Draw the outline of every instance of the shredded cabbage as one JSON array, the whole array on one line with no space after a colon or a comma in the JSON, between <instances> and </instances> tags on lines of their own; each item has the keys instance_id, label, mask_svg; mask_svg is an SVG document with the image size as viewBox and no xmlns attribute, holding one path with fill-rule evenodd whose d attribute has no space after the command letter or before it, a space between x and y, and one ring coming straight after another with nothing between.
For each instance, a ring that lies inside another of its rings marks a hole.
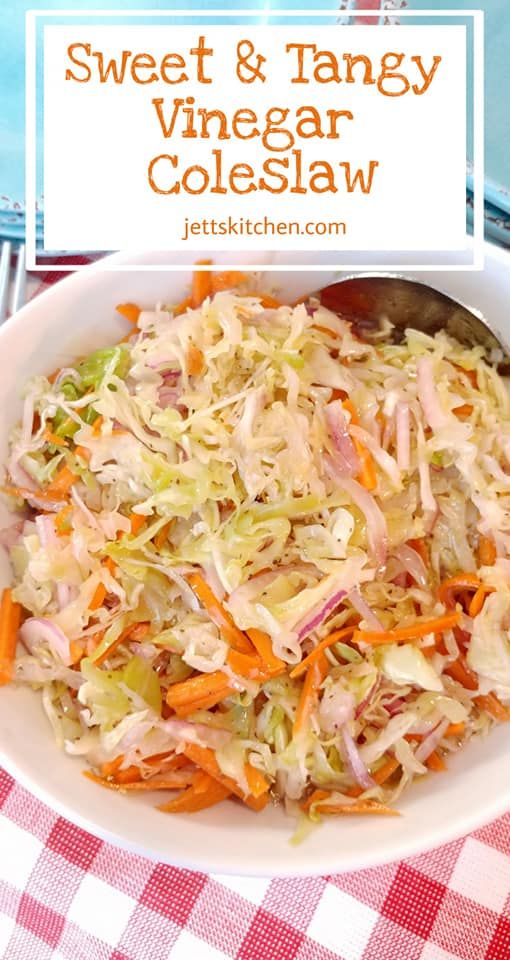
<instances>
[{"instance_id":1,"label":"shredded cabbage","mask_svg":"<svg viewBox=\"0 0 510 960\"><path fill-rule=\"evenodd\" d=\"M59 746L82 758L106 781L155 780L171 763L184 770L192 791L203 750L213 753L214 773L238 797L262 806L269 794L316 820L324 803L332 811L360 796L368 802L393 802L427 767L431 753L450 754L505 715L510 698L510 402L505 385L478 348L466 349L442 333L432 338L410 329L401 344L362 340L348 323L317 302L269 308L241 282L240 290L223 289L180 314L166 304L140 314L137 328L125 344L99 349L49 379L37 376L27 387L22 423L13 429L6 476L22 516L5 534L14 573L13 597L26 611L14 679L42 691L43 705Z\"/></svg>"}]
</instances>

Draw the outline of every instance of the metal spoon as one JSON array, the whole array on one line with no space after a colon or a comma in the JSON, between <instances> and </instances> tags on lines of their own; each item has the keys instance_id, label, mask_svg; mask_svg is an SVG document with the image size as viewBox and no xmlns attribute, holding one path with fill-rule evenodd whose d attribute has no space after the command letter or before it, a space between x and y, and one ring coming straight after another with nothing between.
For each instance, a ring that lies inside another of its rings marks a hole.
<instances>
[{"instance_id":1,"label":"metal spoon","mask_svg":"<svg viewBox=\"0 0 510 960\"><path fill-rule=\"evenodd\" d=\"M317 295L324 306L342 315L352 322L354 329L362 336L379 329L382 321L388 319L393 326L389 336L393 342L401 342L407 328L413 328L432 336L443 329L465 347L483 346L488 362L495 364L500 374L510 376L510 344L483 316L448 296L423 283L391 275L371 276L348 278L323 288Z\"/></svg>"}]
</instances>

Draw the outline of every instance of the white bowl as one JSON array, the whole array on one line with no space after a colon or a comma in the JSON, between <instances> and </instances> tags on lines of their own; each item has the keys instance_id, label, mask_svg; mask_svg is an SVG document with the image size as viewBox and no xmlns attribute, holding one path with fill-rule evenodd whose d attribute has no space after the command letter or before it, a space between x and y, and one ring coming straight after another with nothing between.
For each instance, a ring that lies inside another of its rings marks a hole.
<instances>
[{"instance_id":1,"label":"white bowl","mask_svg":"<svg viewBox=\"0 0 510 960\"><path fill-rule=\"evenodd\" d=\"M159 860L213 872L270 876L324 874L368 867L414 855L464 834L510 809L510 790L508 728L501 726L486 741L478 740L450 761L447 774L433 774L411 788L398 804L402 817L387 819L330 819L297 848L289 844L293 825L279 809L267 809L259 815L230 802L199 814L167 816L154 809L154 798L120 795L100 788L81 776L81 762L57 750L38 695L27 689L10 686L0 689L0 724L3 765L28 789L63 816L112 843ZM50 371L93 347L113 342L125 333L125 324L113 311L118 301L133 301L150 308L158 299L180 300L189 281L189 267L180 272L114 271L90 269L72 275L27 305L0 330L0 405L5 414L0 430L0 462L4 462L9 428L21 413L20 390L29 375ZM480 310L503 331L510 334L510 255L488 245L486 265L482 272L431 272L419 277ZM302 271L271 274L267 281L278 286L282 296L293 296L332 281L333 275ZM175 256L159 253L130 256L131 263L176 263ZM6 557L1 557L0 578L6 584L10 576ZM0 527L8 521L7 509L0 505ZM119 254L109 260L112 265L127 263ZM248 262L247 256L229 257L229 261Z\"/></svg>"}]
</instances>

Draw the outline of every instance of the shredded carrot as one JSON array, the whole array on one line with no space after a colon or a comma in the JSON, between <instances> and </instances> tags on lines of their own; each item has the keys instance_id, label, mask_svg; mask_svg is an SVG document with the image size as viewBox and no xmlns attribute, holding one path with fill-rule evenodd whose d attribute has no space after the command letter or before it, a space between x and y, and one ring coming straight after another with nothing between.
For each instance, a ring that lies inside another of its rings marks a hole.
<instances>
[{"instance_id":1,"label":"shredded carrot","mask_svg":"<svg viewBox=\"0 0 510 960\"><path fill-rule=\"evenodd\" d=\"M302 811L308 812L312 806L322 800L326 800L331 795L331 791L322 789L315 789L308 797L305 801L300 804Z\"/></svg>"},{"instance_id":2,"label":"shredded carrot","mask_svg":"<svg viewBox=\"0 0 510 960\"><path fill-rule=\"evenodd\" d=\"M141 780L141 776L139 768L135 765L131 765L126 768L120 769L115 773L113 778L117 784L130 784L135 783Z\"/></svg>"},{"instance_id":3,"label":"shredded carrot","mask_svg":"<svg viewBox=\"0 0 510 960\"><path fill-rule=\"evenodd\" d=\"M394 757L389 757L379 768L376 772L372 774L372 777L378 785L382 785L397 770L400 765L399 761Z\"/></svg>"},{"instance_id":4,"label":"shredded carrot","mask_svg":"<svg viewBox=\"0 0 510 960\"><path fill-rule=\"evenodd\" d=\"M478 687L478 680L475 674L468 667L464 657L460 654L458 658L443 669L445 673L468 690L476 690Z\"/></svg>"},{"instance_id":5,"label":"shredded carrot","mask_svg":"<svg viewBox=\"0 0 510 960\"><path fill-rule=\"evenodd\" d=\"M136 536L145 523L147 518L145 516L131 512L129 516L131 527L131 535Z\"/></svg>"},{"instance_id":6,"label":"shredded carrot","mask_svg":"<svg viewBox=\"0 0 510 960\"><path fill-rule=\"evenodd\" d=\"M263 681L269 679L272 671L268 671L258 654L253 655L241 653L232 649L227 652L227 664L236 675L255 681Z\"/></svg>"},{"instance_id":7,"label":"shredded carrot","mask_svg":"<svg viewBox=\"0 0 510 960\"><path fill-rule=\"evenodd\" d=\"M191 306L195 308L199 307L207 297L211 295L212 291L212 287L211 272L206 270L202 271L197 270L193 272L192 279L191 302ZM197 261L197 265L207 266L212 264L212 260L206 259Z\"/></svg>"},{"instance_id":8,"label":"shredded carrot","mask_svg":"<svg viewBox=\"0 0 510 960\"><path fill-rule=\"evenodd\" d=\"M73 665L79 663L83 657L85 653L83 642L72 640L69 645L71 662Z\"/></svg>"},{"instance_id":9,"label":"shredded carrot","mask_svg":"<svg viewBox=\"0 0 510 960\"><path fill-rule=\"evenodd\" d=\"M452 736L456 736L458 737L462 736L465 731L465 722L461 722L457 723L450 723L445 732L446 737Z\"/></svg>"},{"instance_id":10,"label":"shredded carrot","mask_svg":"<svg viewBox=\"0 0 510 960\"><path fill-rule=\"evenodd\" d=\"M231 794L231 790L226 786L205 772L202 771L196 775L192 784L178 796L165 803L158 806L159 810L166 813L190 813L200 811L208 808L221 802Z\"/></svg>"},{"instance_id":11,"label":"shredded carrot","mask_svg":"<svg viewBox=\"0 0 510 960\"><path fill-rule=\"evenodd\" d=\"M187 577L188 582L196 595L206 610L211 620L215 623L226 642L235 649L243 653L252 653L253 649L247 637L235 624L232 617L216 597L209 586L200 574L194 573Z\"/></svg>"},{"instance_id":12,"label":"shredded carrot","mask_svg":"<svg viewBox=\"0 0 510 960\"><path fill-rule=\"evenodd\" d=\"M46 428L43 435L44 439L48 442L56 446L63 447L67 446L66 440L60 437L55 434L48 428Z\"/></svg>"},{"instance_id":13,"label":"shredded carrot","mask_svg":"<svg viewBox=\"0 0 510 960\"><path fill-rule=\"evenodd\" d=\"M211 692L210 694L201 698L176 706L173 710L177 717L181 718L185 718L198 711L206 711L219 704L221 706L224 699L234 692L238 692L238 689L233 687ZM167 708L170 705L166 704Z\"/></svg>"},{"instance_id":14,"label":"shredded carrot","mask_svg":"<svg viewBox=\"0 0 510 960\"><path fill-rule=\"evenodd\" d=\"M69 528L68 523L68 519L73 509L71 505L67 505L60 510L55 515L55 527L57 535L65 535L68 531Z\"/></svg>"},{"instance_id":15,"label":"shredded carrot","mask_svg":"<svg viewBox=\"0 0 510 960\"><path fill-rule=\"evenodd\" d=\"M199 709L206 709L219 703L238 688L223 671L218 670L208 674L201 674L171 685L168 690L166 697L167 704L180 716L185 716Z\"/></svg>"},{"instance_id":16,"label":"shredded carrot","mask_svg":"<svg viewBox=\"0 0 510 960\"><path fill-rule=\"evenodd\" d=\"M253 628L247 630L247 634L258 654L268 670L274 676L287 669L287 665L279 658L273 652L272 640L268 635L257 629Z\"/></svg>"},{"instance_id":17,"label":"shredded carrot","mask_svg":"<svg viewBox=\"0 0 510 960\"><path fill-rule=\"evenodd\" d=\"M422 560L427 569L430 565L430 559L428 547L425 539L421 538L421 539L408 540L408 545L414 549L418 553Z\"/></svg>"},{"instance_id":18,"label":"shredded carrot","mask_svg":"<svg viewBox=\"0 0 510 960\"><path fill-rule=\"evenodd\" d=\"M89 779L98 784L109 789L135 792L165 790L182 790L190 784L191 775L185 772L178 771L160 776L144 779L140 778L138 768L134 767L117 773L115 779L99 776L90 771L84 771L84 775ZM137 772L138 777L134 779L134 773L131 774L132 778L121 778L121 774L132 770Z\"/></svg>"},{"instance_id":19,"label":"shredded carrot","mask_svg":"<svg viewBox=\"0 0 510 960\"><path fill-rule=\"evenodd\" d=\"M447 768L445 763L443 759L439 753L434 749L425 761L425 765L430 769L436 772L444 772Z\"/></svg>"},{"instance_id":20,"label":"shredded carrot","mask_svg":"<svg viewBox=\"0 0 510 960\"><path fill-rule=\"evenodd\" d=\"M474 408L471 404L465 403L453 409L452 411L457 417L461 419L469 417L472 413Z\"/></svg>"},{"instance_id":21,"label":"shredded carrot","mask_svg":"<svg viewBox=\"0 0 510 960\"><path fill-rule=\"evenodd\" d=\"M472 386L476 389L478 389L477 372L476 370L469 370L453 362L452 365L457 371L465 376L470 382Z\"/></svg>"},{"instance_id":22,"label":"shredded carrot","mask_svg":"<svg viewBox=\"0 0 510 960\"><path fill-rule=\"evenodd\" d=\"M317 660L326 649L347 637L351 636L356 629L356 623L333 632L319 643L290 673L291 680L297 678L312 664Z\"/></svg>"},{"instance_id":23,"label":"shredded carrot","mask_svg":"<svg viewBox=\"0 0 510 960\"><path fill-rule=\"evenodd\" d=\"M293 726L293 735L295 736L300 734L306 726L317 702L319 689L327 671L328 662L322 652L318 659L309 666L302 688Z\"/></svg>"},{"instance_id":24,"label":"shredded carrot","mask_svg":"<svg viewBox=\"0 0 510 960\"><path fill-rule=\"evenodd\" d=\"M494 693L490 693L486 695L481 695L474 698L479 709L484 710L492 716L492 717L500 722L506 722L510 720L510 710L504 706Z\"/></svg>"},{"instance_id":25,"label":"shredded carrot","mask_svg":"<svg viewBox=\"0 0 510 960\"><path fill-rule=\"evenodd\" d=\"M8 496L19 498L26 500L36 495L38 499L46 500L50 504L54 504L56 499L61 499L60 497L56 498L52 496L48 496L46 492L41 490L34 491L27 488L9 485L1 485L0 491Z\"/></svg>"},{"instance_id":26,"label":"shredded carrot","mask_svg":"<svg viewBox=\"0 0 510 960\"><path fill-rule=\"evenodd\" d=\"M393 774L397 770L400 765L399 761L391 755L378 769L375 773L371 773L372 778L377 785L381 785L387 781ZM359 797L364 791L364 789L358 786L357 787L353 787L346 791L347 795L351 797ZM406 735L404 739L408 739Z\"/></svg>"},{"instance_id":27,"label":"shredded carrot","mask_svg":"<svg viewBox=\"0 0 510 960\"><path fill-rule=\"evenodd\" d=\"M52 499L60 499L67 497L71 488L78 478L76 474L72 472L68 466L64 465L56 473L52 481L45 490L46 497Z\"/></svg>"},{"instance_id":28,"label":"shredded carrot","mask_svg":"<svg viewBox=\"0 0 510 960\"><path fill-rule=\"evenodd\" d=\"M161 550L166 543L167 542L169 533L173 525L173 519L171 519L160 529L154 538L153 542L157 550Z\"/></svg>"},{"instance_id":29,"label":"shredded carrot","mask_svg":"<svg viewBox=\"0 0 510 960\"><path fill-rule=\"evenodd\" d=\"M438 591L438 599L448 608L455 608L455 594L460 591L467 590L477 590L481 582L479 578L475 573L463 572L442 582Z\"/></svg>"},{"instance_id":30,"label":"shredded carrot","mask_svg":"<svg viewBox=\"0 0 510 960\"><path fill-rule=\"evenodd\" d=\"M375 489L377 482L377 476L374 461L371 454L358 438L352 437L352 441L359 459L361 467L360 472L357 478L362 485L369 491ZM359 425L359 419L356 411L351 401L348 399L343 401L343 406L351 414L351 423L354 425Z\"/></svg>"},{"instance_id":31,"label":"shredded carrot","mask_svg":"<svg viewBox=\"0 0 510 960\"><path fill-rule=\"evenodd\" d=\"M80 445L75 447L75 455L80 457L82 459L87 463L90 461L91 455L90 451L86 448Z\"/></svg>"},{"instance_id":32,"label":"shredded carrot","mask_svg":"<svg viewBox=\"0 0 510 960\"><path fill-rule=\"evenodd\" d=\"M269 788L269 784L263 774L256 768L249 763L244 764L244 770L250 793L256 799L268 792Z\"/></svg>"},{"instance_id":33,"label":"shredded carrot","mask_svg":"<svg viewBox=\"0 0 510 960\"><path fill-rule=\"evenodd\" d=\"M224 271L212 275L211 281L212 285L212 292L218 292L233 289L246 282L248 278L246 274L239 271Z\"/></svg>"},{"instance_id":34,"label":"shredded carrot","mask_svg":"<svg viewBox=\"0 0 510 960\"><path fill-rule=\"evenodd\" d=\"M126 319L135 326L138 322L141 310L136 304L130 303L123 303L116 306L116 311L122 315Z\"/></svg>"},{"instance_id":35,"label":"shredded carrot","mask_svg":"<svg viewBox=\"0 0 510 960\"><path fill-rule=\"evenodd\" d=\"M112 557L108 556L102 562L106 569L107 569L111 576L115 576L116 565Z\"/></svg>"},{"instance_id":36,"label":"shredded carrot","mask_svg":"<svg viewBox=\"0 0 510 960\"><path fill-rule=\"evenodd\" d=\"M199 348L192 344L189 344L187 352L186 363L186 371L189 376L200 376L204 370L205 364L204 354Z\"/></svg>"},{"instance_id":37,"label":"shredded carrot","mask_svg":"<svg viewBox=\"0 0 510 960\"><path fill-rule=\"evenodd\" d=\"M495 563L497 556L496 548L494 542L491 538L484 536L480 536L478 546L478 562L479 566L491 566Z\"/></svg>"},{"instance_id":38,"label":"shredded carrot","mask_svg":"<svg viewBox=\"0 0 510 960\"><path fill-rule=\"evenodd\" d=\"M115 758L111 761L108 761L102 764L100 768L102 778L113 777L116 773L120 767L124 759L124 755L121 754Z\"/></svg>"},{"instance_id":39,"label":"shredded carrot","mask_svg":"<svg viewBox=\"0 0 510 960\"><path fill-rule=\"evenodd\" d=\"M363 444L356 438L354 438L354 445L359 458L361 462L361 470L357 479L368 491L372 491L377 485L377 476L374 461L371 454Z\"/></svg>"},{"instance_id":40,"label":"shredded carrot","mask_svg":"<svg viewBox=\"0 0 510 960\"><path fill-rule=\"evenodd\" d=\"M89 610L99 610L99 607L102 607L107 593L104 583L98 583L93 597L89 605ZM101 561L103 567L106 567L110 576L113 576L116 568L114 563L111 557L106 557L106 559Z\"/></svg>"},{"instance_id":41,"label":"shredded carrot","mask_svg":"<svg viewBox=\"0 0 510 960\"><path fill-rule=\"evenodd\" d=\"M375 800L358 800L353 803L344 803L337 801L327 802L332 793L331 791L316 791L307 802L309 804L308 810L313 803L318 813L334 815L350 815L363 814L393 816L400 816L399 812ZM320 794L319 798L315 794ZM326 794L325 798L322 794Z\"/></svg>"},{"instance_id":42,"label":"shredded carrot","mask_svg":"<svg viewBox=\"0 0 510 960\"><path fill-rule=\"evenodd\" d=\"M95 591L91 601L89 605L89 610L93 611L100 608L103 604L106 597L107 593L105 586L101 583L99 583Z\"/></svg>"},{"instance_id":43,"label":"shredded carrot","mask_svg":"<svg viewBox=\"0 0 510 960\"><path fill-rule=\"evenodd\" d=\"M113 641L108 647L98 658L94 659L94 666L101 666L115 651L123 642L130 640L137 642L143 639L149 631L150 627L149 623L143 622L130 624L122 631L117 639Z\"/></svg>"},{"instance_id":44,"label":"shredded carrot","mask_svg":"<svg viewBox=\"0 0 510 960\"><path fill-rule=\"evenodd\" d=\"M282 302L270 295L266 294L259 294L259 299L262 306L266 309L277 309L283 305Z\"/></svg>"},{"instance_id":45,"label":"shredded carrot","mask_svg":"<svg viewBox=\"0 0 510 960\"><path fill-rule=\"evenodd\" d=\"M337 332L325 326L317 324L311 324L311 327L316 330L334 338L337 338L338 336ZM344 399L348 397L345 391L339 391L333 390L331 399ZM341 397L334 395L341 392L342 396Z\"/></svg>"},{"instance_id":46,"label":"shredded carrot","mask_svg":"<svg viewBox=\"0 0 510 960\"><path fill-rule=\"evenodd\" d=\"M0 608L0 685L4 685L12 680L17 638L21 614L21 606L12 600L12 592L10 588L5 588L2 593Z\"/></svg>"},{"instance_id":47,"label":"shredded carrot","mask_svg":"<svg viewBox=\"0 0 510 960\"><path fill-rule=\"evenodd\" d=\"M457 625L461 616L461 612L456 612L432 620L419 622L409 626L387 631L374 631L356 630L353 636L353 642L364 642L376 645L405 642L405 641L420 638L431 633L441 633Z\"/></svg>"},{"instance_id":48,"label":"shredded carrot","mask_svg":"<svg viewBox=\"0 0 510 960\"><path fill-rule=\"evenodd\" d=\"M487 596L495 591L495 588L486 584L481 584L473 596L469 605L468 612L470 617L473 618L479 614L483 607L484 602Z\"/></svg>"},{"instance_id":49,"label":"shredded carrot","mask_svg":"<svg viewBox=\"0 0 510 960\"><path fill-rule=\"evenodd\" d=\"M101 431L102 426L104 422L104 418L102 415L98 415L94 421L92 427L92 431L95 436L99 435Z\"/></svg>"},{"instance_id":50,"label":"shredded carrot","mask_svg":"<svg viewBox=\"0 0 510 960\"><path fill-rule=\"evenodd\" d=\"M246 796L240 786L232 779L224 775L221 771L217 762L213 749L201 747L195 744L186 744L184 751L187 757L211 777L218 781L233 794L242 800L248 806L252 809L258 811L264 808L268 801L268 794L264 793L262 796L256 797L250 795Z\"/></svg>"}]
</instances>

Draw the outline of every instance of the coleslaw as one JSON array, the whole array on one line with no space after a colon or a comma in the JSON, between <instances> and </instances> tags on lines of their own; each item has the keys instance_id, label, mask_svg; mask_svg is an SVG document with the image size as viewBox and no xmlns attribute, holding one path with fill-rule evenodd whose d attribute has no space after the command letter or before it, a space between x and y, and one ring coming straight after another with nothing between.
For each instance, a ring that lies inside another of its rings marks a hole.
<instances>
[{"instance_id":1,"label":"coleslaw","mask_svg":"<svg viewBox=\"0 0 510 960\"><path fill-rule=\"evenodd\" d=\"M477 347L468 350L441 333L432 338L411 329L397 346L381 334L362 340L345 318L324 308L316 298L290 306L250 291L254 280L236 273L195 275L191 295L183 303L142 310L130 303L118 307L133 326L123 343L97 351L48 377L35 377L26 387L22 420L12 431L4 490L18 514L2 536L13 567L13 587L4 591L0 613L0 682L25 683L39 691L58 746L87 762L87 777L106 787L126 791L163 790L165 812L194 812L232 798L257 811L276 801L308 824L327 814L396 814L395 802L415 779L446 768L450 755L510 716L510 401L505 384Z\"/></svg>"}]
</instances>

